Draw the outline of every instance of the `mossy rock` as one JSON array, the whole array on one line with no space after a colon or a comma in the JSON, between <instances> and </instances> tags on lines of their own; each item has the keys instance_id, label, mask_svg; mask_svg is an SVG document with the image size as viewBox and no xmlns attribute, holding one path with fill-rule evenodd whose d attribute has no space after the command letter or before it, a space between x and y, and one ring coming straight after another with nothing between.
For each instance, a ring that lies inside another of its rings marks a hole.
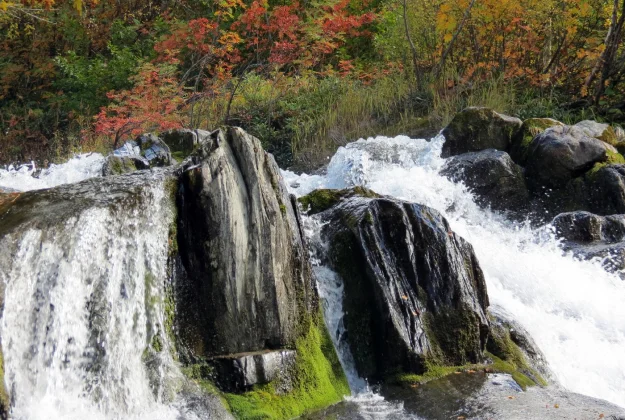
<instances>
[{"instance_id":1,"label":"mossy rock","mask_svg":"<svg viewBox=\"0 0 625 420\"><path fill-rule=\"evenodd\" d=\"M446 139L442 152L442 157L449 157L464 153L484 150L492 148L503 151L507 151L513 138L521 127L523 122L519 119L498 113L489 108L481 107L469 107L456 114L452 120L442 133Z\"/></svg>"},{"instance_id":2,"label":"mossy rock","mask_svg":"<svg viewBox=\"0 0 625 420\"><path fill-rule=\"evenodd\" d=\"M0 419L7 419L10 407L10 400L6 388L5 383L4 360L2 349L0 346Z\"/></svg>"},{"instance_id":3,"label":"mossy rock","mask_svg":"<svg viewBox=\"0 0 625 420\"><path fill-rule=\"evenodd\" d=\"M225 398L233 415L238 419L265 419L278 420L294 418L327 407L340 401L350 392L348 383L321 315L311 318L307 333L298 339L296 345L297 355L295 365L290 373L291 391L284 393L279 392L280 385L276 382L255 387L250 391L243 394L224 394Z\"/></svg>"},{"instance_id":4,"label":"mossy rock","mask_svg":"<svg viewBox=\"0 0 625 420\"><path fill-rule=\"evenodd\" d=\"M539 134L551 127L558 126L564 126L564 124L556 120L549 118L531 118L524 121L520 130L516 133L512 139L509 153L512 159L518 164L524 167L527 159L527 153L530 145L534 138Z\"/></svg>"},{"instance_id":5,"label":"mossy rock","mask_svg":"<svg viewBox=\"0 0 625 420\"><path fill-rule=\"evenodd\" d=\"M141 164L141 161L135 158L131 157L125 157L119 156L111 155L107 157L105 162L102 168L102 175L105 176L119 175L133 172L140 169L146 169L145 165Z\"/></svg>"},{"instance_id":6,"label":"mossy rock","mask_svg":"<svg viewBox=\"0 0 625 420\"><path fill-rule=\"evenodd\" d=\"M350 189L337 190L333 189L321 189L315 190L305 196L299 198L298 201L302 206L304 211L307 211L309 215L320 213L332 207L344 198L355 196L359 196L367 198L378 198L380 195L364 187L357 186Z\"/></svg>"}]
</instances>

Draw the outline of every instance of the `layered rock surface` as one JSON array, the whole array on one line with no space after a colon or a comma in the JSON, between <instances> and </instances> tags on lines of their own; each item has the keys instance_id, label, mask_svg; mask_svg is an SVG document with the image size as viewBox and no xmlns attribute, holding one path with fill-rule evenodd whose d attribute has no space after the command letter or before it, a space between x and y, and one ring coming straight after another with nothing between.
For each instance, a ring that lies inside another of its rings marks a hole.
<instances>
[{"instance_id":1,"label":"layered rock surface","mask_svg":"<svg viewBox=\"0 0 625 420\"><path fill-rule=\"evenodd\" d=\"M202 143L197 153L188 161L181 176L178 197L179 211L178 244L188 286L187 292L179 306L186 328L181 334L184 343L194 355L206 357L288 347L293 348L299 334L298 323L305 314L316 312L317 304L307 253L300 230L297 212L283 182L273 157L263 151L259 141L238 128L230 128L225 131L216 131Z\"/></svg>"},{"instance_id":2,"label":"layered rock surface","mask_svg":"<svg viewBox=\"0 0 625 420\"><path fill-rule=\"evenodd\" d=\"M471 245L451 231L447 222L437 211L424 206L384 197L379 197L367 190L358 189L337 192L317 191L301 201L305 203L321 201L314 209L322 212L318 217L327 222L321 233L329 245L328 254L329 263L342 277L345 285L344 306L348 338L359 374L367 378L376 379L392 372L424 372L427 361L437 361L443 364L462 364L481 360L488 333L488 321L485 313L488 302L484 278Z\"/></svg>"}]
</instances>

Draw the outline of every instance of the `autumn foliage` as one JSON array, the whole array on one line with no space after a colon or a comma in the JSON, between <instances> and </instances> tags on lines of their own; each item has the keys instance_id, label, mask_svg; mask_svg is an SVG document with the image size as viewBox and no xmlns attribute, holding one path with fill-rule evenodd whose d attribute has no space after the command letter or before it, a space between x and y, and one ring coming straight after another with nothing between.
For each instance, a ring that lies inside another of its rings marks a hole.
<instances>
[{"instance_id":1,"label":"autumn foliage","mask_svg":"<svg viewBox=\"0 0 625 420\"><path fill-rule=\"evenodd\" d=\"M63 152L97 138L111 146L142 131L191 126L211 127L224 122L242 124L260 136L286 144L299 133L312 133L324 118L319 136L328 136L327 125L341 119L333 116L342 101L336 92L362 92L361 116L346 108L343 112L353 118L382 118L376 101L388 101L388 112L404 112L414 106L410 98L434 101L437 96L467 92L490 80L503 80L523 97L546 96L570 103L581 103L614 122L625 120L618 104L625 99L622 77L625 72L625 51L622 46L625 0L313 0L183 0L103 2L96 0L0 0L0 160L30 158L57 146ZM397 101L389 92L401 96Z\"/></svg>"}]
</instances>

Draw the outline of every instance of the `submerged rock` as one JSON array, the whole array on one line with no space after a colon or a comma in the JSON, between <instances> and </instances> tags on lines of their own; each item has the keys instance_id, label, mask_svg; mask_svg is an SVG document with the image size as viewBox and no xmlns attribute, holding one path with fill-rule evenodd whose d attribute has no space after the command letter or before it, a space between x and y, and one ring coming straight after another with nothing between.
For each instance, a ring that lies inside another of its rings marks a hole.
<instances>
[{"instance_id":1,"label":"submerged rock","mask_svg":"<svg viewBox=\"0 0 625 420\"><path fill-rule=\"evenodd\" d=\"M565 250L573 252L576 257L586 260L596 259L600 261L605 269L609 272L619 273L621 277L625 277L625 215L600 216L587 212L572 212L559 215L551 222L557 235L564 240L562 246Z\"/></svg>"},{"instance_id":2,"label":"submerged rock","mask_svg":"<svg viewBox=\"0 0 625 420\"><path fill-rule=\"evenodd\" d=\"M200 146L181 175L178 196L179 219L178 230L178 246L186 278L179 280L188 286L179 306L183 323L180 332L182 340L193 356L204 357L250 352L268 349L294 348L296 339L300 336L299 325L303 318L317 313L317 296L300 227L298 211L288 193L273 157L264 152L259 141L239 128L214 131Z\"/></svg>"},{"instance_id":3,"label":"submerged rock","mask_svg":"<svg viewBox=\"0 0 625 420\"><path fill-rule=\"evenodd\" d=\"M427 362L459 365L481 360L488 331L488 322L485 312L488 302L484 278L471 245L451 231L446 220L436 211L424 206L384 197L376 198L373 192L363 197L353 190L342 192L320 216L326 222L321 234L329 245L329 263L343 278L345 288L344 297L345 323L349 342L359 375L375 380L393 372L423 372Z\"/></svg>"},{"instance_id":4,"label":"submerged rock","mask_svg":"<svg viewBox=\"0 0 625 420\"><path fill-rule=\"evenodd\" d=\"M517 211L528 205L529 195L521 167L515 164L507 153L493 149L488 149L483 151L466 153L449 158L440 173L455 182L462 182L469 187L476 196L478 204L491 207L496 210L505 211L510 210Z\"/></svg>"},{"instance_id":5,"label":"submerged rock","mask_svg":"<svg viewBox=\"0 0 625 420\"><path fill-rule=\"evenodd\" d=\"M442 157L448 157L468 152L484 150L492 148L504 151L508 150L513 137L521 127L522 123L520 119L500 114L488 108L478 107L469 107L456 114L452 120L442 133L446 139L442 151Z\"/></svg>"},{"instance_id":6,"label":"submerged rock","mask_svg":"<svg viewBox=\"0 0 625 420\"><path fill-rule=\"evenodd\" d=\"M588 136L580 129L576 127L556 126L548 129L537 136L530 144L527 155L526 176L529 187L535 191L540 191L544 188L562 188L572 179L582 175L593 167L597 162L604 162L608 160L608 152L616 153L616 150L604 142Z\"/></svg>"}]
</instances>

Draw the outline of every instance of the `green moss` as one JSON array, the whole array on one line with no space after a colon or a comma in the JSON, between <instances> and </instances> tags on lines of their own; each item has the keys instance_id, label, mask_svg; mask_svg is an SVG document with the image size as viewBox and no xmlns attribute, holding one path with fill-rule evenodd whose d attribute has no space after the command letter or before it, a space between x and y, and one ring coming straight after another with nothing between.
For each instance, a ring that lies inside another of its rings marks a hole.
<instances>
[{"instance_id":1,"label":"green moss","mask_svg":"<svg viewBox=\"0 0 625 420\"><path fill-rule=\"evenodd\" d=\"M155 351L159 353L163 350L163 343L160 334L155 334L152 338L151 344L151 348Z\"/></svg>"},{"instance_id":2,"label":"green moss","mask_svg":"<svg viewBox=\"0 0 625 420\"><path fill-rule=\"evenodd\" d=\"M608 150L607 153L607 163L610 164L625 164L625 159L622 154Z\"/></svg>"},{"instance_id":3,"label":"green moss","mask_svg":"<svg viewBox=\"0 0 625 420\"><path fill-rule=\"evenodd\" d=\"M493 369L498 372L508 373L512 375L516 382L524 389L528 386L532 386L537 384L543 386L547 384L545 380L538 371L531 367L524 353L512 339L508 328L504 325L498 325L497 322L491 319L491 333L487 345L488 355L493 361Z\"/></svg>"},{"instance_id":4,"label":"green moss","mask_svg":"<svg viewBox=\"0 0 625 420\"><path fill-rule=\"evenodd\" d=\"M357 186L353 188L340 190L324 189L319 189L314 191L303 197L300 197L298 200L302 205L305 210L308 210L309 214L314 214L322 212L330 208L336 204L342 199L347 197L358 196L369 198L378 198L380 195L364 187Z\"/></svg>"},{"instance_id":5,"label":"green moss","mask_svg":"<svg viewBox=\"0 0 625 420\"><path fill-rule=\"evenodd\" d=\"M479 364L469 364L461 366L441 366L430 360L425 362L426 370L423 374L403 373L392 375L387 381L393 384L402 385L424 384L432 380L441 378L457 372L466 372L472 370L483 370L485 365Z\"/></svg>"},{"instance_id":6,"label":"green moss","mask_svg":"<svg viewBox=\"0 0 625 420\"><path fill-rule=\"evenodd\" d=\"M180 162L184 160L188 155L189 154L184 152L184 151L178 150L180 151L176 151L172 152L172 156L175 160L176 162Z\"/></svg>"},{"instance_id":7,"label":"green moss","mask_svg":"<svg viewBox=\"0 0 625 420\"><path fill-rule=\"evenodd\" d=\"M287 211L287 208L286 207L282 202L279 206L280 210L283 215L286 215Z\"/></svg>"},{"instance_id":8,"label":"green moss","mask_svg":"<svg viewBox=\"0 0 625 420\"><path fill-rule=\"evenodd\" d=\"M560 122L549 118L531 118L524 121L521 128L512 140L511 153L512 158L519 163L522 164L526 161L529 147L535 137L551 127L564 125Z\"/></svg>"},{"instance_id":9,"label":"green moss","mask_svg":"<svg viewBox=\"0 0 625 420\"><path fill-rule=\"evenodd\" d=\"M438 359L441 365L463 365L469 363L478 361L480 354L480 348L481 344L479 326L479 321L473 311L458 309L441 311L437 315L427 311L423 318L427 336L431 342L432 348L432 356Z\"/></svg>"},{"instance_id":10,"label":"green moss","mask_svg":"<svg viewBox=\"0 0 625 420\"><path fill-rule=\"evenodd\" d=\"M349 394L348 384L331 341L321 317L320 315L311 322L307 333L296 342L297 357L295 365L291 374L293 379L292 390L285 394L279 395L276 391L276 383L256 387L251 391L241 395L233 394L224 394L233 415L239 419L290 419L328 406L340 401L344 396Z\"/></svg>"}]
</instances>

